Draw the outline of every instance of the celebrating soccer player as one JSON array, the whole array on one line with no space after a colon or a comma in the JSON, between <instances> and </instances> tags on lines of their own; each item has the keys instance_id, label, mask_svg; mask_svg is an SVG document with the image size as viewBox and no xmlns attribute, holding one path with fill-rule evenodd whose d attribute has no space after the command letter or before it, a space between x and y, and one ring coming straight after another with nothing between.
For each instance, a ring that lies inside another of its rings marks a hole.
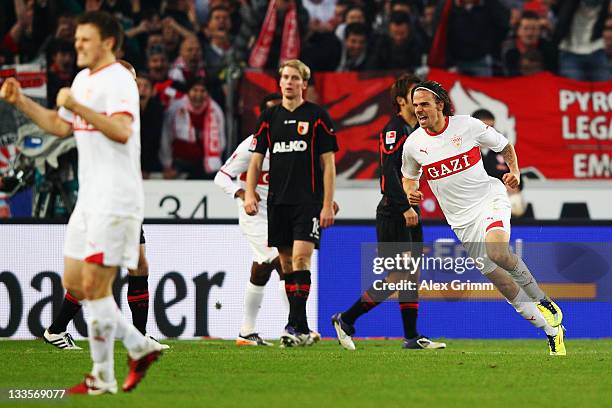
<instances>
[{"instance_id":1,"label":"celebrating soccer player","mask_svg":"<svg viewBox=\"0 0 612 408\"><path fill-rule=\"evenodd\" d=\"M385 126L380 134L379 146L380 152L380 182L382 197L376 212L376 225L377 239L380 244L378 256L393 257L401 252L408 252L418 258L423 239L423 230L419 218L420 211L418 205L410 205L401 180L402 147L411 134L418 125L411 99L411 91L420 79L413 75L405 74L397 79L391 88L391 99L398 112ZM354 350L355 346L351 336L355 333L354 323L362 315L370 311L397 291L386 288L379 290L372 286L346 311L332 316L332 322L341 345L348 350ZM445 343L435 342L418 334L417 328L418 304L418 290L398 292L398 297L404 332L403 349L437 349L446 347ZM398 271L390 271L387 282L398 282L405 279L418 283L418 270L412 274ZM407 245L397 245L404 242Z\"/></svg>"},{"instance_id":2,"label":"celebrating soccer player","mask_svg":"<svg viewBox=\"0 0 612 408\"><path fill-rule=\"evenodd\" d=\"M141 333L146 335L146 329L148 319L149 303L148 281L149 267L146 257L146 241L143 228L141 226L140 235L140 244L138 262L136 269L128 269L128 286L127 297L132 316L132 320L133 324ZM82 305L78 294L72 294L67 291L61 306L59 314L55 317L51 325L45 331L43 335L45 342L57 348L64 350L79 350L82 348L77 346L72 337L66 330L69 323L81 309ZM136 72L134 67L128 62L124 60L118 60L119 63L129 70L135 80L136 78ZM169 349L168 345L162 343L162 349ZM147 336L154 340L152 336Z\"/></svg>"},{"instance_id":3,"label":"celebrating soccer player","mask_svg":"<svg viewBox=\"0 0 612 408\"><path fill-rule=\"evenodd\" d=\"M509 247L511 207L504 184L514 189L520 184L520 174L515 150L505 137L478 119L463 115L453 116L453 107L447 92L441 85L433 81L426 81L416 86L412 92L412 101L420 127L404 144L402 169L404 188L411 204L418 204L424 196L418 190L418 181L423 173L436 197L450 226L473 259L484 259L481 271L497 288L520 315L535 326L544 330L547 336L550 355L566 355L561 310L541 289L523 260L511 252ZM488 176L482 164L480 146L501 153L511 172L503 175L503 182Z\"/></svg>"},{"instance_id":4,"label":"celebrating soccer player","mask_svg":"<svg viewBox=\"0 0 612 408\"><path fill-rule=\"evenodd\" d=\"M140 151L139 130L140 126L138 90L132 74L116 61L114 52L120 48L123 35L121 27L115 18L105 12L88 12L78 17L75 38L78 66L84 69L78 73L71 87L61 89L57 96L58 111L46 109L23 95L18 82L13 77L5 81L0 92L0 97L15 105L45 131L64 138L74 133L79 154L79 197L67 227L64 252L65 260L63 282L66 289L84 299L84 306L88 312L88 334L93 368L82 383L69 389L68 392L94 395L117 392L114 368L114 338L120 338L128 351L129 373L123 385L123 391L130 391L140 382L149 367L161 353L161 345L143 335L121 315L112 295L112 285L118 267L136 269L139 255L139 234L143 218L144 198L139 156Z\"/></svg>"},{"instance_id":5,"label":"celebrating soccer player","mask_svg":"<svg viewBox=\"0 0 612 408\"><path fill-rule=\"evenodd\" d=\"M320 239L320 228L331 226L334 221L333 199L335 186L335 153L338 149L336 138L329 115L320 106L302 99L310 77L310 69L299 60L288 60L282 64L279 70L282 99L281 105L268 109L260 116L251 149L254 153L249 164L244 207L247 214L256 215L259 209L256 187L266 152L270 152L268 208L268 245L278 249L285 279L285 287L290 306L288 323L281 338L281 346L287 347L309 345L315 341L308 326L306 308L311 283L310 262L313 250L318 247Z\"/></svg>"}]
</instances>

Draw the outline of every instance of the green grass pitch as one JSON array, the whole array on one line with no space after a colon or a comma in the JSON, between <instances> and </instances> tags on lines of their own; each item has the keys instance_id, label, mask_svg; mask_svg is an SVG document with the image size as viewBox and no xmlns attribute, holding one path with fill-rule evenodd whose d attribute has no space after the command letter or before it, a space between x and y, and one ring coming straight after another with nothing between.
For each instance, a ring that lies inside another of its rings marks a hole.
<instances>
[{"instance_id":1,"label":"green grass pitch","mask_svg":"<svg viewBox=\"0 0 612 408\"><path fill-rule=\"evenodd\" d=\"M171 347L152 368L138 388L129 394L119 392L116 396L72 397L56 404L48 401L0 401L0 406L116 407L265 407L300 406L312 408L325 407L536 407L595 407L612 406L612 340L567 340L567 357L550 357L544 340L447 340L448 349L436 351L403 351L398 340L377 341L369 340L358 341L356 352L345 351L334 341L324 341L310 348L283 349L275 348L236 348L232 341L168 341ZM6 396L6 389L58 389L76 384L90 368L89 352L86 342L78 342L85 349L81 351L62 351L54 349L40 341L0 341L0 386ZM117 342L115 360L117 378L120 385L127 371L126 354L121 344Z\"/></svg>"}]
</instances>

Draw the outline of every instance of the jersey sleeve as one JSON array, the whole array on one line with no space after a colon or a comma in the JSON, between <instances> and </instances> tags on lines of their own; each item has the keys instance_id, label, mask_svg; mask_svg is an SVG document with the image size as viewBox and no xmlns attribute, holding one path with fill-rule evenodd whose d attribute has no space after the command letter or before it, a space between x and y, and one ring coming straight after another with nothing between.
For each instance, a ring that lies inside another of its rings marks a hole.
<instances>
[{"instance_id":1,"label":"jersey sleeve","mask_svg":"<svg viewBox=\"0 0 612 408\"><path fill-rule=\"evenodd\" d=\"M267 150L270 148L270 127L269 110L265 110L260 116L258 120L253 138L249 147L249 152L255 152L260 153L265 155Z\"/></svg>"},{"instance_id":2,"label":"jersey sleeve","mask_svg":"<svg viewBox=\"0 0 612 408\"><path fill-rule=\"evenodd\" d=\"M412 154L408 141L407 140L403 147L402 158L402 165L401 169L403 177L413 180L419 180L422 173L422 169L419 163L415 159Z\"/></svg>"},{"instance_id":3,"label":"jersey sleeve","mask_svg":"<svg viewBox=\"0 0 612 408\"><path fill-rule=\"evenodd\" d=\"M221 168L224 173L233 178L235 178L242 173L247 171L251 157L251 153L249 149L254 139L253 135L251 135L240 143L234 152Z\"/></svg>"},{"instance_id":4,"label":"jersey sleeve","mask_svg":"<svg viewBox=\"0 0 612 408\"><path fill-rule=\"evenodd\" d=\"M122 70L113 78L118 82L112 86L112 90L106 93L106 115L111 116L114 114L122 113L127 114L134 118L139 115L139 99L137 86L135 80L127 70Z\"/></svg>"},{"instance_id":5,"label":"jersey sleeve","mask_svg":"<svg viewBox=\"0 0 612 408\"><path fill-rule=\"evenodd\" d=\"M505 148L508 143L508 139L492 127L485 124L481 121L474 118L470 118L472 128L475 132L477 145L491 149L495 152L499 152Z\"/></svg>"},{"instance_id":6,"label":"jersey sleeve","mask_svg":"<svg viewBox=\"0 0 612 408\"><path fill-rule=\"evenodd\" d=\"M336 152L339 150L337 142L336 133L335 135L333 124L329 115L325 110L321 109L321 113L320 117L316 123L316 142L318 146L318 154L320 155L329 152Z\"/></svg>"}]
</instances>

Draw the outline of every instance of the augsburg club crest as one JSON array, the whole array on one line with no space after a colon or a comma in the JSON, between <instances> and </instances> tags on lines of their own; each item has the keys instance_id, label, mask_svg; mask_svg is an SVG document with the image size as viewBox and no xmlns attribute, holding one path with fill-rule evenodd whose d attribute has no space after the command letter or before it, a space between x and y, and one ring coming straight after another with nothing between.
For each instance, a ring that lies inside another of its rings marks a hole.
<instances>
[{"instance_id":1,"label":"augsburg club crest","mask_svg":"<svg viewBox=\"0 0 612 408\"><path fill-rule=\"evenodd\" d=\"M298 134L303 135L301 136L307 135L309 128L309 122L305 122L299 121L297 125L297 128Z\"/></svg>"}]
</instances>

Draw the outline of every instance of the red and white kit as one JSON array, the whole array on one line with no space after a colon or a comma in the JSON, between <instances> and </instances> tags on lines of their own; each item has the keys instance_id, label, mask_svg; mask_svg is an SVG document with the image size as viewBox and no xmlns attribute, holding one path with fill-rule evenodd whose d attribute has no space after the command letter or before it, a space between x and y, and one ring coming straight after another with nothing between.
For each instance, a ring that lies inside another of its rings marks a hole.
<instances>
[{"instance_id":1,"label":"red and white kit","mask_svg":"<svg viewBox=\"0 0 612 408\"><path fill-rule=\"evenodd\" d=\"M450 226L462 243L484 243L486 232L495 229L502 229L510 234L511 205L505 187L501 181L487 175L482 162L480 147L487 147L498 153L508 144L507 138L481 121L465 115L447 117L444 128L439 133L432 133L422 128L415 130L406 141L403 148L402 167L403 177L418 181L423 174L440 205ZM472 245L468 246L471 258L484 257L486 266L480 271L485 274L493 271L496 265L486 259L485 245Z\"/></svg>"},{"instance_id":2,"label":"red and white kit","mask_svg":"<svg viewBox=\"0 0 612 408\"><path fill-rule=\"evenodd\" d=\"M70 87L74 97L79 103L108 116L120 113L128 114L133 118L131 135L125 144L112 141L78 115L64 108L59 109L59 116L73 126L79 157L79 191L76 205L67 227L64 254L69 257L108 266L121 266L133 269L137 267L139 252L139 235L144 212L144 195L140 165L140 136L139 99L137 86L132 74L120 64L116 62L92 72L88 68L80 71Z\"/></svg>"},{"instance_id":3,"label":"red and white kit","mask_svg":"<svg viewBox=\"0 0 612 408\"><path fill-rule=\"evenodd\" d=\"M253 251L255 263L269 263L279 255L277 249L268 246L267 209L267 201L269 186L268 180L269 170L269 150L264 157L261 174L256 187L256 191L262 200L258 203L258 213L254 216L250 216L244 211L243 202L240 198L236 198L239 216L239 223L241 230L246 237ZM236 192L240 189L246 190L246 176L252 153L249 149L256 141L252 135L244 140L221 168L215 178L215 183L221 187L229 196L234 197Z\"/></svg>"}]
</instances>

